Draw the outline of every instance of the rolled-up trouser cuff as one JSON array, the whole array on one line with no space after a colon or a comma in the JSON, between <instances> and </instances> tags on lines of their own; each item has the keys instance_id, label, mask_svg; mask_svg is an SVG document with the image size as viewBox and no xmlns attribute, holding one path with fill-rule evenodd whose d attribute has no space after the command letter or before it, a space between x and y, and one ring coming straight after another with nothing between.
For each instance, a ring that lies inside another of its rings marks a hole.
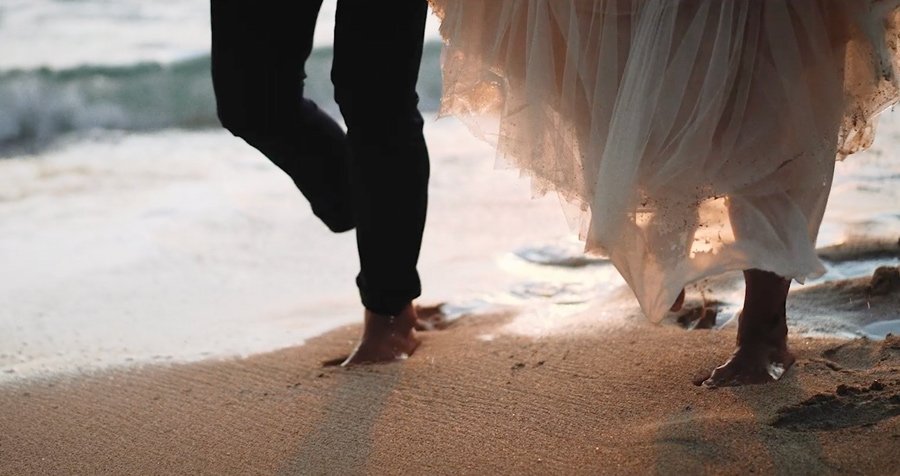
<instances>
[{"instance_id":1,"label":"rolled-up trouser cuff","mask_svg":"<svg viewBox=\"0 0 900 476\"><path fill-rule=\"evenodd\" d=\"M357 277L357 283L362 303L366 309L380 315L391 316L397 315L410 303L421 295L421 286L417 279L415 285L405 290L394 289L388 291L367 289L361 278Z\"/></svg>"}]
</instances>

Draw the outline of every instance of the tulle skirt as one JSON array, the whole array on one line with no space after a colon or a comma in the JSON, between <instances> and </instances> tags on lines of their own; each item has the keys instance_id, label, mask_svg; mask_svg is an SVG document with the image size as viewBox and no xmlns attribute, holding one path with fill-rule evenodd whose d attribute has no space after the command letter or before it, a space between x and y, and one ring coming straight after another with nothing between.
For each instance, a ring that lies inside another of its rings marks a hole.
<instances>
[{"instance_id":1,"label":"tulle skirt","mask_svg":"<svg viewBox=\"0 0 900 476\"><path fill-rule=\"evenodd\" d=\"M872 144L876 115L898 100L898 0L431 0L445 40L443 113L461 117L476 134L496 144L501 159L529 175L537 192L555 191L576 209L570 219L581 231L587 250L606 254L628 282L648 318L660 320L686 284L726 271L757 268L802 281L825 272L815 252L815 241L831 187L835 161Z\"/></svg>"}]
</instances>

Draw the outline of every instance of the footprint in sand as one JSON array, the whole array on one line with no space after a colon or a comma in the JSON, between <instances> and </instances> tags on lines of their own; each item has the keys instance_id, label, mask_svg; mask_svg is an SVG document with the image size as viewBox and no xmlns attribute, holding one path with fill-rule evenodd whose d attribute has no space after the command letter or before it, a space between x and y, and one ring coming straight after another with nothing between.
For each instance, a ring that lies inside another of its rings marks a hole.
<instances>
[{"instance_id":1,"label":"footprint in sand","mask_svg":"<svg viewBox=\"0 0 900 476\"><path fill-rule=\"evenodd\" d=\"M886 362L892 359L900 359L900 336L889 335L878 345L873 345L872 341L866 338L856 339L833 347L823 352L821 356L834 366L841 369L858 370L863 370L871 368L881 362Z\"/></svg>"},{"instance_id":2,"label":"footprint in sand","mask_svg":"<svg viewBox=\"0 0 900 476\"><path fill-rule=\"evenodd\" d=\"M858 381L871 376L872 371L888 378L871 381L867 384L841 384L831 393L820 393L797 404L781 407L772 423L774 427L797 431L830 431L853 427L870 426L886 419L900 415L900 382L895 373L900 367L900 336L889 336L878 345L867 339L859 339L825 350L822 355L830 368Z\"/></svg>"},{"instance_id":3,"label":"footprint in sand","mask_svg":"<svg viewBox=\"0 0 900 476\"><path fill-rule=\"evenodd\" d=\"M876 380L867 387L840 385L834 394L818 394L798 404L781 408L771 426L797 431L829 431L852 427L869 426L894 416L900 415L900 394L896 382L888 386Z\"/></svg>"}]
</instances>

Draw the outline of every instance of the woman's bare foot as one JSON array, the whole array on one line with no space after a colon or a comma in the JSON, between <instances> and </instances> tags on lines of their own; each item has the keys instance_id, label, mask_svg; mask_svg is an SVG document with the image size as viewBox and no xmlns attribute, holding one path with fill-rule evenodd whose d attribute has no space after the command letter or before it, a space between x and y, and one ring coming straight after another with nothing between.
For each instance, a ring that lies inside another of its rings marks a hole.
<instances>
[{"instance_id":1,"label":"woman's bare foot","mask_svg":"<svg viewBox=\"0 0 900 476\"><path fill-rule=\"evenodd\" d=\"M414 306L410 303L398 314L394 316L383 316L367 310L365 314L364 332L360 342L351 355L340 365L345 366L361 364L383 363L402 360L412 355L420 343L416 335L416 328L418 320Z\"/></svg>"},{"instance_id":2,"label":"woman's bare foot","mask_svg":"<svg viewBox=\"0 0 900 476\"><path fill-rule=\"evenodd\" d=\"M709 375L694 382L709 387L730 386L767 383L778 380L796 360L787 347L787 330L785 304L790 285L790 281L772 273L756 270L744 271L746 286L744 309L740 314L736 350L726 363L712 371Z\"/></svg>"},{"instance_id":3,"label":"woman's bare foot","mask_svg":"<svg viewBox=\"0 0 900 476\"><path fill-rule=\"evenodd\" d=\"M740 345L726 362L709 373L697 383L709 387L733 386L768 383L780 379L795 361L795 356L787 349L786 341L781 344L760 343Z\"/></svg>"}]
</instances>

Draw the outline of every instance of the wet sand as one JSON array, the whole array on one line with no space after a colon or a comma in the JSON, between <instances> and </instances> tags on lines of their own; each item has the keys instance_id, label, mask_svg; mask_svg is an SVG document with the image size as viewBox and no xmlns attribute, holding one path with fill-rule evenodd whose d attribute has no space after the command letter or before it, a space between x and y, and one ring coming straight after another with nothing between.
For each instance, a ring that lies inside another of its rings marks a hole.
<instances>
[{"instance_id":1,"label":"wet sand","mask_svg":"<svg viewBox=\"0 0 900 476\"><path fill-rule=\"evenodd\" d=\"M424 344L416 354L403 363L349 369L321 366L321 361L348 353L360 328L349 325L290 349L239 359L109 370L85 376L27 380L0 386L0 474L248 474L461 473L576 474L694 473L698 472L815 474L832 473L890 474L900 467L900 337L889 337L883 341L792 338L791 344L798 357L797 365L777 384L712 390L691 385L694 374L722 362L730 354L735 336L734 329L685 331L671 321L657 326L636 315L626 316L613 328L584 328L580 332L533 338L503 332L516 315L498 314L458 318L448 329L423 334Z\"/></svg>"}]
</instances>

